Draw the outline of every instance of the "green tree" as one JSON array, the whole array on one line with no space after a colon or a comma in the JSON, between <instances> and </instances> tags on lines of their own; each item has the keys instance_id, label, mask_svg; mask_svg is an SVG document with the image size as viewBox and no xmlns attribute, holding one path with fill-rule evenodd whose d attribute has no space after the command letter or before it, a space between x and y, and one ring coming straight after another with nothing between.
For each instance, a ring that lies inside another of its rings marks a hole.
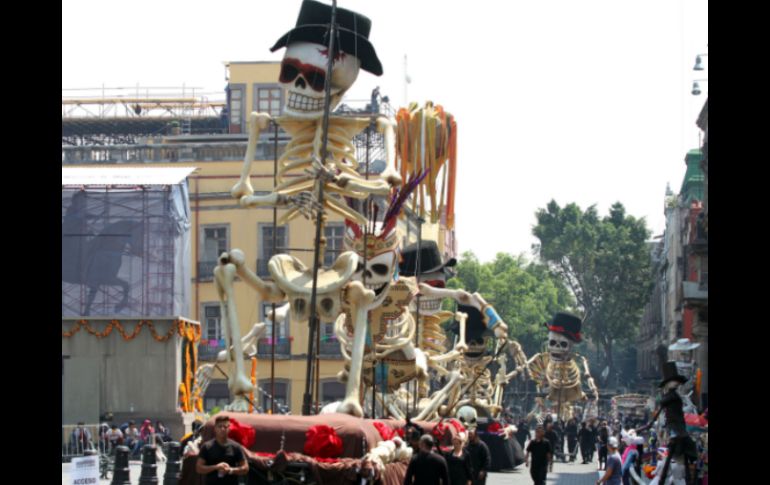
<instances>
[{"instance_id":1,"label":"green tree","mask_svg":"<svg viewBox=\"0 0 770 485\"><path fill-rule=\"evenodd\" d=\"M611 206L608 216L600 218L594 205L589 207L584 212L574 202L562 208L553 199L546 208L536 211L537 224L532 233L541 241L537 247L540 257L562 279L575 297L584 317L583 331L599 349L605 365L609 367L607 380L598 379L604 385L617 375L613 356L631 344L636 335L640 318L652 286L649 251L645 241L651 236L644 219L626 215L624 206L618 202Z\"/></svg>"},{"instance_id":2,"label":"green tree","mask_svg":"<svg viewBox=\"0 0 770 485\"><path fill-rule=\"evenodd\" d=\"M464 252L457 266L457 276L449 281L447 286L451 288L462 288L471 293L478 292L493 306L508 325L510 338L515 339L521 344L528 357L540 351L547 336L547 330L544 324L556 311L562 311L574 307L574 299L559 278L549 270L547 266L529 261L522 255L516 256L499 252L493 261L482 264L472 252ZM453 308L453 304L449 303L447 308Z\"/></svg>"}]
</instances>

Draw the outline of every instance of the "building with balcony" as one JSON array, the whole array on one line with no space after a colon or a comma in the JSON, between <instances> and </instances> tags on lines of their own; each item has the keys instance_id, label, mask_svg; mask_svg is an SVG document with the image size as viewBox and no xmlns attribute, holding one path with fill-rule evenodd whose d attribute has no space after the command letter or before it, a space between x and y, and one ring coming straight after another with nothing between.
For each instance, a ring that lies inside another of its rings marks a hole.
<instances>
[{"instance_id":1,"label":"building with balcony","mask_svg":"<svg viewBox=\"0 0 770 485\"><path fill-rule=\"evenodd\" d=\"M707 402L708 340L707 324L708 308L708 245L703 213L704 187L704 173L702 169L702 152L697 149L688 152L685 158L687 168L678 196L667 187L665 202L666 227L661 241L654 251L653 262L657 276L654 290L641 322L638 344L639 351L637 369L642 379L659 377L659 362L667 357L662 351L682 337L701 344L696 353L696 364L703 372L702 395L694 399L697 404Z\"/></svg>"},{"instance_id":2,"label":"building with balcony","mask_svg":"<svg viewBox=\"0 0 770 485\"><path fill-rule=\"evenodd\" d=\"M153 135L151 121L143 122L141 113L88 122L63 118L62 167L144 167L150 164L157 167L189 166L197 169L188 177L190 207L191 239L190 318L201 322L202 335L198 355L199 362L213 361L223 348L223 333L220 308L213 280L213 270L221 253L236 247L243 250L250 266L259 276L270 279L266 262L277 253L291 253L311 268L313 255L314 224L302 217L277 227L273 224L285 211L268 208L244 209L230 196L230 189L239 178L247 145L247 114L252 111L267 112L274 116L281 115L284 95L276 81L280 70L280 62L232 62L227 65L229 82L226 91L226 101L222 103L216 116L220 123L198 119L188 112L165 119ZM278 322L276 335L271 334L271 326L257 347L258 403L265 410L271 405L265 394L271 394L271 354L275 351L274 394L277 408L300 414L304 389L309 334L307 325L292 321ZM345 387L335 378L344 364L331 322L322 322L320 330L319 401L321 405L342 398ZM261 134L252 168L251 182L256 194L269 193L275 185L276 160L288 142L288 135L274 124ZM248 332L255 323L264 320L271 307L241 281L236 280L234 289L242 335ZM375 174L384 169L384 139L372 130L368 136L360 135L355 140L360 163L364 163L369 142L370 173ZM330 213L324 232L328 244L322 261L329 266L343 249L344 220ZM224 375L217 371L204 398L204 410L228 403L230 398ZM407 217L397 226L404 245L417 241L417 227L414 217ZM435 229L423 228L423 239L443 238L450 242L446 247L454 251L454 231L449 235L437 224ZM348 105L338 108L339 113L363 116L371 114L371 105L359 110ZM232 366L219 364L227 376L233 371ZM200 118L213 118L209 112ZM130 133L120 134L123 127ZM193 120L185 123L185 116Z\"/></svg>"}]
</instances>

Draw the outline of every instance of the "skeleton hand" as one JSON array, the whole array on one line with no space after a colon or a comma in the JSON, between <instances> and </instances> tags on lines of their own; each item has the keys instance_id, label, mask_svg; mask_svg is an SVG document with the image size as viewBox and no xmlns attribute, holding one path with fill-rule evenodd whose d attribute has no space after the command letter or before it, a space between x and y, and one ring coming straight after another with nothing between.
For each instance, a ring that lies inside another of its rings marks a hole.
<instances>
[{"instance_id":1,"label":"skeleton hand","mask_svg":"<svg viewBox=\"0 0 770 485\"><path fill-rule=\"evenodd\" d=\"M323 212L323 206L319 203L311 192L303 191L296 195L292 196L282 196L283 200L280 201L286 205L296 207L305 218L312 219L316 217L319 212Z\"/></svg>"},{"instance_id":2,"label":"skeleton hand","mask_svg":"<svg viewBox=\"0 0 770 485\"><path fill-rule=\"evenodd\" d=\"M324 166L319 159L314 156L313 159L312 164L310 169L305 170L305 173L316 179L320 179L325 182L333 182L337 183L340 179L334 170Z\"/></svg>"}]
</instances>

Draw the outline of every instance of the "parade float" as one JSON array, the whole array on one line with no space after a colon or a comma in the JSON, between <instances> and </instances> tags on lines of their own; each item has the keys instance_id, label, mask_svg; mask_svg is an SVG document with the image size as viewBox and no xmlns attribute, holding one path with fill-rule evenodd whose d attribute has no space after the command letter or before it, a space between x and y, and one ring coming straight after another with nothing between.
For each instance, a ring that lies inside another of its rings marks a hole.
<instances>
[{"instance_id":1,"label":"parade float","mask_svg":"<svg viewBox=\"0 0 770 485\"><path fill-rule=\"evenodd\" d=\"M274 255L267 264L271 280L262 279L245 264L246 254L235 247L221 254L213 274L220 301L226 348L216 357L219 362L234 362L234 370L227 380L232 399L225 412L231 419L231 438L242 444L250 463L249 484L285 480L312 483L360 483L362 479L380 483L401 483L411 452L401 438L411 425L435 435L447 446L462 427L455 421L439 422L441 406L449 399L449 390L458 387L460 372L452 369L445 387L426 395L428 367L446 369L446 363L459 360L461 353L457 349L427 357L414 339L417 323L408 308L418 289L416 280L398 278L399 240L394 229L410 196L426 178L436 178L429 165L417 172L403 175L395 170L396 122L383 115L361 116L331 113L357 78L360 68L379 76L383 68L369 39L371 20L355 12L309 0L302 3L296 26L277 41L271 50L285 48L279 80L287 95L282 117L253 112L249 118L249 138L241 177L230 192L243 208L276 207L285 210L278 224L301 216L313 220L315 232L313 265L309 267L289 254ZM309 324L307 368L302 416L253 414L255 377L247 375L245 360L253 354L254 344L280 312L287 313L293 322ZM319 321L334 321L346 366L340 378L347 383L344 399L325 408L323 418L311 415L317 387L316 361ZM292 137L276 163L277 182L271 194L255 194L250 182L251 167L260 133L275 124ZM267 322L255 324L245 336L241 335L233 286L236 277L247 284L265 302L275 303ZM357 159L354 138L373 124L384 139L386 169L373 177ZM326 242L322 235L329 213L344 217L348 228L345 249L329 267L319 264ZM184 463L182 483L194 483L201 478L194 472L197 457L193 446ZM217 364L207 364L198 369L194 392L202 395ZM202 428L199 441L213 438L213 417ZM383 419L363 418L368 406ZM404 392L409 383L417 383L415 393Z\"/></svg>"}]
</instances>

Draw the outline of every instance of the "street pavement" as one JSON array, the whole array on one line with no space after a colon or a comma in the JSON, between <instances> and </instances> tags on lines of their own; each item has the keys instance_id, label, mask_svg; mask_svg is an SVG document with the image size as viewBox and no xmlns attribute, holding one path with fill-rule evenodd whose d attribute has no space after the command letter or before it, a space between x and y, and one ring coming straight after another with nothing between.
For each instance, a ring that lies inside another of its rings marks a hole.
<instances>
[{"instance_id":1,"label":"street pavement","mask_svg":"<svg viewBox=\"0 0 770 485\"><path fill-rule=\"evenodd\" d=\"M597 469L596 457L593 463L582 465L578 459L576 463L567 463L555 462L553 472L547 475L547 485L594 485L599 476ZM514 470L509 472L490 473L486 485L529 485L533 483L529 473L529 469L522 464ZM138 485L141 472L141 461L130 461L130 479L132 485ZM62 463L62 485L71 485L69 474L70 463ZM158 463L158 482L162 483L166 464ZM110 480L99 480L99 485L110 485Z\"/></svg>"},{"instance_id":2,"label":"street pavement","mask_svg":"<svg viewBox=\"0 0 770 485\"><path fill-rule=\"evenodd\" d=\"M571 463L562 463L558 461L554 463L553 472L547 473L547 485L594 485L599 476L597 469L598 464L595 457L594 463L582 465L578 456L578 461ZM529 473L529 469L522 464L514 470L509 472L490 473L487 481L487 485L530 485L533 483Z\"/></svg>"}]
</instances>

